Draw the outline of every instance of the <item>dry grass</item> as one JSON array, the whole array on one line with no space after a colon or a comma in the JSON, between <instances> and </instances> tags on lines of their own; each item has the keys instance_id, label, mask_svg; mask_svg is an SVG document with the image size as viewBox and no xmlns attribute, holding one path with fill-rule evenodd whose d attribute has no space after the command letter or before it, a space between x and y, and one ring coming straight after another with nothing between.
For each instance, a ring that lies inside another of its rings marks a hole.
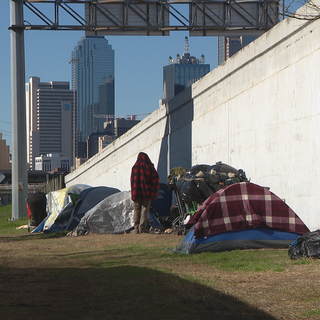
<instances>
[{"instance_id":1,"label":"dry grass","mask_svg":"<svg viewBox=\"0 0 320 320\"><path fill-rule=\"evenodd\" d=\"M189 256L178 256L164 249L168 247L174 248L180 240L180 236L147 234L93 235L72 238L68 237L48 238L41 235L31 235L22 230L20 235L0 236L0 319L7 319L130 319L182 319L186 320L219 319L286 319L320 319L320 275L319 260L314 260L307 264L295 264L289 260L284 272L269 271L265 272L229 272L201 260L195 261Z\"/></svg>"}]
</instances>

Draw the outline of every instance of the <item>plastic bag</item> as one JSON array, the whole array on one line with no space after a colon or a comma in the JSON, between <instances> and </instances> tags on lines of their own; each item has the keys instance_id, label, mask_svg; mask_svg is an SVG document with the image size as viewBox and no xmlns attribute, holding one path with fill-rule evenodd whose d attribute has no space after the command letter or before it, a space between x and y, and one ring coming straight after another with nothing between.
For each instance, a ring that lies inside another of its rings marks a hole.
<instances>
[{"instance_id":1,"label":"plastic bag","mask_svg":"<svg viewBox=\"0 0 320 320\"><path fill-rule=\"evenodd\" d=\"M315 230L317 231L309 232L307 233L302 236L298 237L297 240L292 243L289 247L288 253L290 258L290 259L295 260L299 258L308 258L312 257L315 258L319 258L320 256L320 230Z\"/></svg>"}]
</instances>

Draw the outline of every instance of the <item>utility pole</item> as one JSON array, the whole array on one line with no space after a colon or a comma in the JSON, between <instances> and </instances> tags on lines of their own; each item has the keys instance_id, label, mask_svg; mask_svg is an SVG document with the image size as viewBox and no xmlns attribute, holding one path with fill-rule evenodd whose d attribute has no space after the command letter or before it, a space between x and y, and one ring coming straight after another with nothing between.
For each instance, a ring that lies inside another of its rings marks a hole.
<instances>
[{"instance_id":1,"label":"utility pole","mask_svg":"<svg viewBox=\"0 0 320 320\"><path fill-rule=\"evenodd\" d=\"M81 64L80 63L79 59L74 58L68 63L73 65L72 66L72 80L73 100L73 169L72 171L76 169L77 148L77 119L76 114L77 98L77 94L76 96L77 90L76 86L77 84L77 77L78 73L77 68L77 64Z\"/></svg>"},{"instance_id":2,"label":"utility pole","mask_svg":"<svg viewBox=\"0 0 320 320\"><path fill-rule=\"evenodd\" d=\"M10 15L11 59L11 82L12 126L12 221L27 216L27 209L25 201L28 195L27 153L26 128L26 113L25 80L25 60L24 41L23 0L10 0Z\"/></svg>"}]
</instances>

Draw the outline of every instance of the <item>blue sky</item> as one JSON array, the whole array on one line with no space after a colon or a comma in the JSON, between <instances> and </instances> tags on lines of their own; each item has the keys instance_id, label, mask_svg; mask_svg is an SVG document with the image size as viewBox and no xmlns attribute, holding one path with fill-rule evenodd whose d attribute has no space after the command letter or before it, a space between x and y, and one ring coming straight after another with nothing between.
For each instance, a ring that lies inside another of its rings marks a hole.
<instances>
[{"instance_id":1,"label":"blue sky","mask_svg":"<svg viewBox=\"0 0 320 320\"><path fill-rule=\"evenodd\" d=\"M175 31L169 36L105 36L115 52L115 111L117 116L134 115L139 115L151 113L159 107L159 101L163 96L163 67L168 64L169 56L175 57L177 53L183 55L183 45L185 36L189 36L187 32ZM26 83L31 76L40 77L42 82L53 81L71 81L71 53L78 41L85 33L80 31L25 31L25 53ZM11 147L11 84L10 51L10 32L8 28L10 24L10 0L5 0L1 2L0 19L0 29L1 43L0 56L1 70L0 75L1 79L0 92L1 97L0 104L0 132ZM191 55L200 58L203 53L211 71L217 67L217 37L189 37L190 51ZM30 15L29 9L25 8L24 19L29 21ZM53 14L53 7L46 5L45 9L49 8L50 14ZM301 6L294 1L295 9Z\"/></svg>"},{"instance_id":2,"label":"blue sky","mask_svg":"<svg viewBox=\"0 0 320 320\"><path fill-rule=\"evenodd\" d=\"M116 92L115 103L116 115L125 116L125 115L150 113L156 110L163 95L163 67L167 65L169 56L175 57L177 53L183 54L184 37L189 34L181 31L171 32L170 37L132 36L105 36L115 52L115 82ZM25 31L25 51L26 83L31 76L40 77L42 82L51 81L71 81L71 67L70 62L72 50L84 33L80 31L33 31ZM1 2L0 19L1 51L0 49L1 75L0 130L7 144L11 146L11 85L10 52L10 32L8 28L10 24L10 1L6 0ZM217 37L189 37L190 54L199 58L203 53L211 70L217 67ZM28 12L25 8L25 19Z\"/></svg>"}]
</instances>

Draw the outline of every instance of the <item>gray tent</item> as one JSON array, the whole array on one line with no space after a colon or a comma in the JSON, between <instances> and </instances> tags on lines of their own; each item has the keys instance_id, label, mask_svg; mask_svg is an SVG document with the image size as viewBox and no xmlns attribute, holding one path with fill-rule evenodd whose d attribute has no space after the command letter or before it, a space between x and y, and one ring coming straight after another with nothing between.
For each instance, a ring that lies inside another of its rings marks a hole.
<instances>
[{"instance_id":1,"label":"gray tent","mask_svg":"<svg viewBox=\"0 0 320 320\"><path fill-rule=\"evenodd\" d=\"M104 199L86 213L82 218L78 226L70 235L79 235L79 232L84 230L89 231L93 233L122 233L132 228L133 226L133 203L131 199L131 192L126 191L113 194Z\"/></svg>"}]
</instances>

